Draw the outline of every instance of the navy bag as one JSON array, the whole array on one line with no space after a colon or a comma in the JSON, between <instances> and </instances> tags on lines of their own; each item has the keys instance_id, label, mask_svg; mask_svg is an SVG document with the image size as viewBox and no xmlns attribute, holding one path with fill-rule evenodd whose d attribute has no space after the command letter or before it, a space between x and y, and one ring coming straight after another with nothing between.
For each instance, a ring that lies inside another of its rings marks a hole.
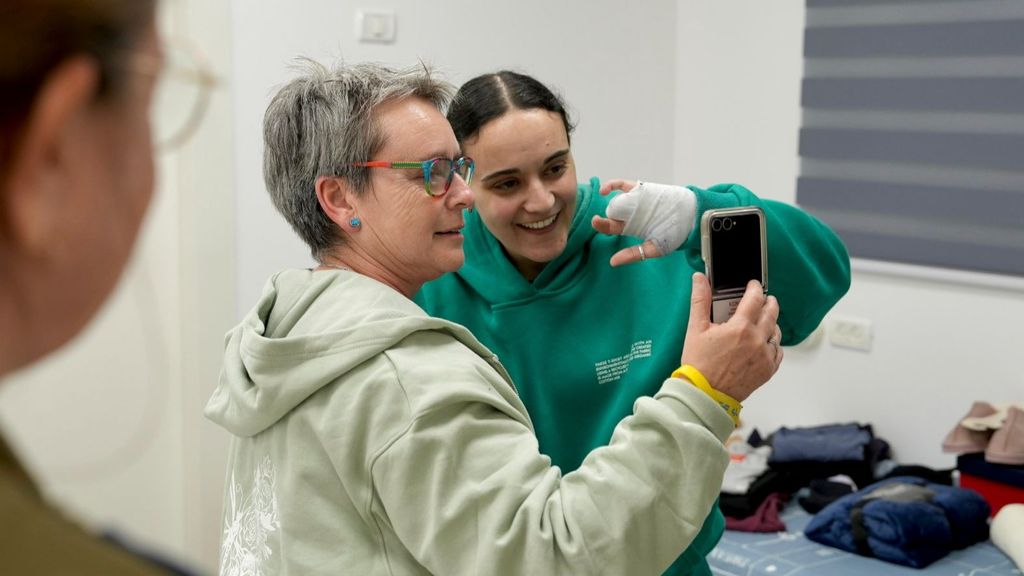
<instances>
[{"instance_id":1,"label":"navy bag","mask_svg":"<svg viewBox=\"0 0 1024 576\"><path fill-rule=\"evenodd\" d=\"M872 485L862 490L838 499L815 515L805 528L804 533L811 540L850 552L916 568L925 567L950 552L987 539L990 507L976 491L931 483L921 478L911 477L895 477Z\"/></svg>"}]
</instances>

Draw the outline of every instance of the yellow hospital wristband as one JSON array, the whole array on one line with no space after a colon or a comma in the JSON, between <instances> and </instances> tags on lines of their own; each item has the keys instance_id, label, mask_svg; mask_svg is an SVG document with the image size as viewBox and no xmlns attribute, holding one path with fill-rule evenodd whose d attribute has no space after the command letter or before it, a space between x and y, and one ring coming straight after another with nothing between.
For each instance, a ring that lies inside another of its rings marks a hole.
<instances>
[{"instance_id":1,"label":"yellow hospital wristband","mask_svg":"<svg viewBox=\"0 0 1024 576\"><path fill-rule=\"evenodd\" d=\"M741 403L732 397L711 387L708 381L700 371L691 365L685 364L672 373L672 378L681 378L687 380L710 397L722 407L733 421L735 425L739 426L739 415L742 408Z\"/></svg>"}]
</instances>

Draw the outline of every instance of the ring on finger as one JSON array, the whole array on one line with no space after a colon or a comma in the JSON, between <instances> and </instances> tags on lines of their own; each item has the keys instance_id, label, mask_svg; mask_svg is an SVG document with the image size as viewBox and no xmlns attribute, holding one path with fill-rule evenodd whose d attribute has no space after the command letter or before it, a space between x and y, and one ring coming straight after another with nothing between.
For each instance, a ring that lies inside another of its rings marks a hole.
<instances>
[{"instance_id":1,"label":"ring on finger","mask_svg":"<svg viewBox=\"0 0 1024 576\"><path fill-rule=\"evenodd\" d=\"M777 356L779 348L779 345L775 337L773 336L767 340L767 344L771 345L773 347L773 351Z\"/></svg>"},{"instance_id":2,"label":"ring on finger","mask_svg":"<svg viewBox=\"0 0 1024 576\"><path fill-rule=\"evenodd\" d=\"M647 258L644 251L642 243L641 245L637 245L638 252L640 257L640 261L645 261Z\"/></svg>"}]
</instances>

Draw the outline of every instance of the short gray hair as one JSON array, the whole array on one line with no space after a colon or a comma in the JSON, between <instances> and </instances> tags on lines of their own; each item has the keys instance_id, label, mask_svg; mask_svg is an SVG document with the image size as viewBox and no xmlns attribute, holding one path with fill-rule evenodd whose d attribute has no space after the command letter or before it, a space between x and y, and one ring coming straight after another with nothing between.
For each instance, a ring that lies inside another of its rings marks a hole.
<instances>
[{"instance_id":1,"label":"short gray hair","mask_svg":"<svg viewBox=\"0 0 1024 576\"><path fill-rule=\"evenodd\" d=\"M307 58L301 58L296 65L301 74L280 88L273 98L264 116L264 180L275 206L309 247L314 258L321 261L325 251L342 241L336 226L323 212L316 197L315 183L318 176L333 175L345 178L357 194L364 194L370 187L368 168L352 167L351 163L373 160L386 139L374 117L375 108L386 102L411 97L424 98L444 114L454 92L454 87L446 81L433 77L430 68L424 64L402 69L394 69L375 63L348 65L339 63L330 68Z\"/></svg>"}]
</instances>

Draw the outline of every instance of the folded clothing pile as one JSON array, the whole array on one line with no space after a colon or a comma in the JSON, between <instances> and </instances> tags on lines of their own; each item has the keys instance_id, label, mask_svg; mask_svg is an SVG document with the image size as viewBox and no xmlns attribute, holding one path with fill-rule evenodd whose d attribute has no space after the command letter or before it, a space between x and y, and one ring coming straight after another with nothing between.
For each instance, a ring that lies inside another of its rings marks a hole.
<instances>
[{"instance_id":1,"label":"folded clothing pile","mask_svg":"<svg viewBox=\"0 0 1024 576\"><path fill-rule=\"evenodd\" d=\"M770 437L772 449L769 465L775 471L790 474L799 487L808 486L812 479L843 475L851 478L857 486L866 486L874 481L875 466L890 455L888 443L874 435L871 426L853 423L797 428L781 428Z\"/></svg>"},{"instance_id":2,"label":"folded clothing pile","mask_svg":"<svg viewBox=\"0 0 1024 576\"><path fill-rule=\"evenodd\" d=\"M746 439L738 438L727 442L731 457L723 485L719 505L727 519L742 520L753 516L762 517L775 509L769 498L772 494L791 495L819 480L841 477L850 479L855 486L865 486L875 481L875 470L878 463L888 457L888 443L874 436L871 426L853 423L791 428L782 427L771 435L768 441L763 441L755 428Z\"/></svg>"},{"instance_id":3,"label":"folded clothing pile","mask_svg":"<svg viewBox=\"0 0 1024 576\"><path fill-rule=\"evenodd\" d=\"M988 538L989 506L979 494L971 490L936 484L916 477L898 477L882 481L833 502L816 515L803 530L810 540L850 552L916 568L927 566L955 549L961 549Z\"/></svg>"}]
</instances>

